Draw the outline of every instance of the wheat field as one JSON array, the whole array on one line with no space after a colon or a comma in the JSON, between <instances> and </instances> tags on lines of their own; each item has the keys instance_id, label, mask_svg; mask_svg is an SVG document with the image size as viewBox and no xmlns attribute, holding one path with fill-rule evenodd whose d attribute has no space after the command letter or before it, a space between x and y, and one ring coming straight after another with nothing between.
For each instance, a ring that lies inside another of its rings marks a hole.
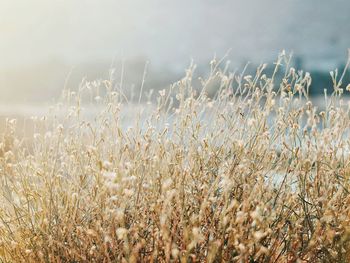
<instances>
[{"instance_id":1,"label":"wheat field","mask_svg":"<svg viewBox=\"0 0 350 263\"><path fill-rule=\"evenodd\" d=\"M289 56L281 54L275 64L273 74L265 74L265 64L258 67L254 75L230 73L221 61L213 60L210 64L210 74L198 80L200 88L193 87L195 66L190 67L182 79L155 94L142 95L132 103L111 80L84 83L77 91L64 90L61 100L44 115L30 118L32 133L20 137L16 128L16 119L6 119L0 145L0 258L2 262L348 262L350 258L350 139L350 103L345 95L350 86L342 82L345 73L331 72L334 85L332 94L325 94L322 110L308 96L312 76L289 66ZM214 86L216 93L212 96L208 95ZM126 114L126 109L133 109L133 114ZM282 71L282 78L275 77Z\"/></svg>"}]
</instances>

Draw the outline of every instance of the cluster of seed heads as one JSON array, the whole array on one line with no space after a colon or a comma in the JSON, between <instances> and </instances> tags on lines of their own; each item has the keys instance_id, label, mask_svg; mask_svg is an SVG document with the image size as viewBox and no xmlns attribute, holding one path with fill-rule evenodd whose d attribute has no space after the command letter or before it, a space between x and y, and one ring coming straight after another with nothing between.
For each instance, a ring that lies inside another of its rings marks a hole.
<instances>
[{"instance_id":1,"label":"cluster of seed heads","mask_svg":"<svg viewBox=\"0 0 350 263\"><path fill-rule=\"evenodd\" d=\"M111 80L86 83L76 91L65 90L62 101L44 117L32 117L33 133L22 138L16 134L16 120L7 120L0 144L0 260L6 262L221 262L346 262L350 259L350 139L350 106L341 89L349 90L337 72L330 73L334 84L334 94L325 95L325 100L320 104L308 97L311 80L310 74L290 68L290 56L281 53L271 76L265 72L267 65L262 65L251 75L232 73L217 60L212 60L210 75L197 81L193 64L184 78L158 93L158 97L141 105L133 104Z\"/></svg>"}]
</instances>

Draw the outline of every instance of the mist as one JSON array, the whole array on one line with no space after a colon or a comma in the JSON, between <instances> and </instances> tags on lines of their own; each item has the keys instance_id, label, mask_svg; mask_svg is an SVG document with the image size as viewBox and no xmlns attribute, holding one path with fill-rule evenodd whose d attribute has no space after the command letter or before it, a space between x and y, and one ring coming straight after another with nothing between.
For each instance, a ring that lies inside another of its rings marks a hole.
<instances>
[{"instance_id":1,"label":"mist","mask_svg":"<svg viewBox=\"0 0 350 263\"><path fill-rule=\"evenodd\" d=\"M329 71L345 62L349 43L349 30L350 18L348 14L350 4L347 0L326 1L310 1L292 0L284 1L272 0L262 1L256 0L240 1L186 0L171 1L151 0L147 1L93 0L58 1L34 0L29 1L9 0L2 0L0 12L0 90L2 95L0 101L9 102L31 103L57 97L64 86L77 87L83 78L91 80L108 76L109 69L116 68L118 73L124 62L128 69L125 73L129 82L129 87L140 82L145 63L149 61L147 81L156 88L174 80L181 75L192 60L200 66L205 67L214 56L221 57L228 53L227 57L231 60L233 69L249 61L256 64L263 62L273 62L281 50L285 49L301 59L305 69Z\"/></svg>"}]
</instances>

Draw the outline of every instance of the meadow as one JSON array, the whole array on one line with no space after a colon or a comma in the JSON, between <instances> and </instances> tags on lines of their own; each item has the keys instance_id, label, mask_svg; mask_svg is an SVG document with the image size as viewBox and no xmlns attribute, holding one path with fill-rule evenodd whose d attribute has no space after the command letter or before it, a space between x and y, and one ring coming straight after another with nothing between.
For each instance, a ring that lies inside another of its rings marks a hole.
<instances>
[{"instance_id":1,"label":"meadow","mask_svg":"<svg viewBox=\"0 0 350 263\"><path fill-rule=\"evenodd\" d=\"M230 72L223 61L211 60L209 75L199 79L194 77L195 65L191 65L184 77L164 90L147 94L141 89L135 103L123 94L121 83L114 83L113 79L85 83L76 90L63 90L62 98L43 115L29 118L30 130L22 135L18 130L18 120L10 118L4 119L0 147L0 259L4 262L335 262L348 262L350 258L350 139L350 104L343 94L350 91L350 85L342 82L348 70L331 72L333 92L324 96L321 108L308 97L312 77L309 73L297 70L290 66L290 57L281 53L275 64L275 70L270 74L265 74L266 64L259 66L253 75Z\"/></svg>"}]
</instances>

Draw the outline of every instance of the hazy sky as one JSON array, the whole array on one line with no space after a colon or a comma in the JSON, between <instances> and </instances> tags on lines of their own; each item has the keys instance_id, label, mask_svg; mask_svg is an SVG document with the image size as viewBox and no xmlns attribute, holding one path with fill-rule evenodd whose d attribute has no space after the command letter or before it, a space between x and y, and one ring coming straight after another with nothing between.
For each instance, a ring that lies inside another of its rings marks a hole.
<instances>
[{"instance_id":1,"label":"hazy sky","mask_svg":"<svg viewBox=\"0 0 350 263\"><path fill-rule=\"evenodd\" d=\"M62 87L71 68L76 68L80 65L91 65L80 70L71 84L76 85L88 70L93 78L103 70L108 71L108 64L114 60L137 58L142 61L149 60L152 68L158 72L182 72L192 58L198 65L207 65L215 53L220 58L230 49L230 59L237 65L244 64L249 60L255 63L271 62L282 49L293 51L296 56L302 57L305 69L316 68L332 70L346 60L346 52L350 44L350 0L161 0L0 0L0 82L1 100L9 101L21 97L26 100L31 97L38 98L44 94L52 94ZM166 73L161 73L149 78L166 77Z\"/></svg>"},{"instance_id":2,"label":"hazy sky","mask_svg":"<svg viewBox=\"0 0 350 263\"><path fill-rule=\"evenodd\" d=\"M350 5L348 0L288 0L284 1L276 0L179 0L173 1L165 0L0 0L0 30L1 36L0 47L1 67L37 62L42 60L57 59L76 62L112 58L116 56L144 56L156 63L175 63L187 62L192 57L199 60L212 57L215 52L221 55L231 48L233 58L265 60L284 48L294 51L308 57L329 56L344 56L349 43Z\"/></svg>"}]
</instances>

